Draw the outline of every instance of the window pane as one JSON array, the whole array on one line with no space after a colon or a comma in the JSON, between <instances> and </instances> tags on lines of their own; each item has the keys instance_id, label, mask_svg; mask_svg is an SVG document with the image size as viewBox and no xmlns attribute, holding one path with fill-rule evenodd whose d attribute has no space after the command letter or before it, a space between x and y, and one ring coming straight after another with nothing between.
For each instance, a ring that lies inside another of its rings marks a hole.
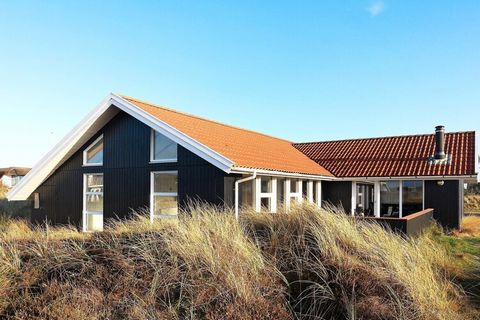
<instances>
[{"instance_id":1,"label":"window pane","mask_svg":"<svg viewBox=\"0 0 480 320\"><path fill-rule=\"evenodd\" d=\"M370 184L365 184L357 183L356 213L359 214L363 214L369 216L373 215L374 199L373 200L374 192L374 186Z\"/></svg>"},{"instance_id":2,"label":"window pane","mask_svg":"<svg viewBox=\"0 0 480 320\"><path fill-rule=\"evenodd\" d=\"M239 184L239 200L240 206L245 207L252 207L253 205L253 180L250 181L247 181L243 183Z\"/></svg>"},{"instance_id":3,"label":"window pane","mask_svg":"<svg viewBox=\"0 0 480 320\"><path fill-rule=\"evenodd\" d=\"M177 215L178 211L178 207L177 198L176 196L154 196L154 215Z\"/></svg>"},{"instance_id":4,"label":"window pane","mask_svg":"<svg viewBox=\"0 0 480 320\"><path fill-rule=\"evenodd\" d=\"M264 193L271 193L272 191L272 178L270 177L261 177L261 192Z\"/></svg>"},{"instance_id":5,"label":"window pane","mask_svg":"<svg viewBox=\"0 0 480 320\"><path fill-rule=\"evenodd\" d=\"M87 230L90 231L102 231L103 229L103 214L93 214L89 213L86 217Z\"/></svg>"},{"instance_id":6,"label":"window pane","mask_svg":"<svg viewBox=\"0 0 480 320\"><path fill-rule=\"evenodd\" d=\"M317 181L313 181L313 201L316 205L318 201L317 196L317 186L318 182Z\"/></svg>"},{"instance_id":7,"label":"window pane","mask_svg":"<svg viewBox=\"0 0 480 320\"><path fill-rule=\"evenodd\" d=\"M41 194L37 193L32 194L34 195L34 209L39 209L40 207L40 195Z\"/></svg>"},{"instance_id":8,"label":"window pane","mask_svg":"<svg viewBox=\"0 0 480 320\"><path fill-rule=\"evenodd\" d=\"M96 163L103 163L103 138L102 138L87 150L86 162L89 163L95 164Z\"/></svg>"},{"instance_id":9,"label":"window pane","mask_svg":"<svg viewBox=\"0 0 480 320\"><path fill-rule=\"evenodd\" d=\"M306 199L308 196L308 181L304 180L302 180L302 197Z\"/></svg>"},{"instance_id":10,"label":"window pane","mask_svg":"<svg viewBox=\"0 0 480 320\"><path fill-rule=\"evenodd\" d=\"M402 209L402 216L406 216L413 213L423 210L423 181L413 180L411 181L403 181L402 196L403 200Z\"/></svg>"},{"instance_id":11,"label":"window pane","mask_svg":"<svg viewBox=\"0 0 480 320\"><path fill-rule=\"evenodd\" d=\"M290 192L292 193L296 193L297 191L297 179L291 179L290 182Z\"/></svg>"},{"instance_id":12,"label":"window pane","mask_svg":"<svg viewBox=\"0 0 480 320\"><path fill-rule=\"evenodd\" d=\"M154 136L154 160L166 160L177 159L177 144L163 135L155 131Z\"/></svg>"},{"instance_id":13,"label":"window pane","mask_svg":"<svg viewBox=\"0 0 480 320\"><path fill-rule=\"evenodd\" d=\"M103 212L103 195L101 194L87 194L86 197L86 211L89 212Z\"/></svg>"},{"instance_id":14,"label":"window pane","mask_svg":"<svg viewBox=\"0 0 480 320\"><path fill-rule=\"evenodd\" d=\"M177 174L176 172L172 172L170 173L155 173L154 176L154 193L158 192L177 193L177 186L178 182L177 178Z\"/></svg>"},{"instance_id":15,"label":"window pane","mask_svg":"<svg viewBox=\"0 0 480 320\"><path fill-rule=\"evenodd\" d=\"M380 182L380 200L381 208L380 210L381 216L388 216L399 217L399 181L388 181L386 182Z\"/></svg>"},{"instance_id":16,"label":"window pane","mask_svg":"<svg viewBox=\"0 0 480 320\"><path fill-rule=\"evenodd\" d=\"M91 174L87 175L87 185L86 192L103 192L103 174Z\"/></svg>"},{"instance_id":17,"label":"window pane","mask_svg":"<svg viewBox=\"0 0 480 320\"><path fill-rule=\"evenodd\" d=\"M264 212L270 212L270 203L271 199L269 198L261 198L261 211Z\"/></svg>"},{"instance_id":18,"label":"window pane","mask_svg":"<svg viewBox=\"0 0 480 320\"><path fill-rule=\"evenodd\" d=\"M277 178L277 207L279 208L283 206L284 206L284 187L285 179L279 178Z\"/></svg>"}]
</instances>

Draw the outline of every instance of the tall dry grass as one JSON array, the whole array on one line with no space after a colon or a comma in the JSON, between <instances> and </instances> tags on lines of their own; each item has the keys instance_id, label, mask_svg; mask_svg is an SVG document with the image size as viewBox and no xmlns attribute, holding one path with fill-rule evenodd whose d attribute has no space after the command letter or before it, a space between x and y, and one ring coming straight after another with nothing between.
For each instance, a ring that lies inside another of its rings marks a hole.
<instances>
[{"instance_id":1,"label":"tall dry grass","mask_svg":"<svg viewBox=\"0 0 480 320\"><path fill-rule=\"evenodd\" d=\"M33 229L17 221L11 222L19 231L0 231L0 317L22 319L231 319L465 319L475 316L467 310L461 290L452 281L451 257L426 235L413 239L406 239L393 234L374 224L356 221L333 209L321 210L309 205L293 208L289 213L265 214L244 211L238 224L231 211L205 206L190 207L178 220L157 220L152 224L140 214L130 221L113 221L106 232L94 234L80 234L70 228Z\"/></svg>"},{"instance_id":2,"label":"tall dry grass","mask_svg":"<svg viewBox=\"0 0 480 320\"><path fill-rule=\"evenodd\" d=\"M476 194L472 194L468 195L465 195L464 198L464 210L467 212L480 212L480 195Z\"/></svg>"}]
</instances>

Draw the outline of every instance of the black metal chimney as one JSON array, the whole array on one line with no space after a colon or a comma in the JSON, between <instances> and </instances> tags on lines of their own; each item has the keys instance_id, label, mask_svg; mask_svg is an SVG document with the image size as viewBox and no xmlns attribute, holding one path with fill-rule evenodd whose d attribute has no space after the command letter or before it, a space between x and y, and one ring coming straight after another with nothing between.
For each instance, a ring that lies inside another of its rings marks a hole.
<instances>
[{"instance_id":1,"label":"black metal chimney","mask_svg":"<svg viewBox=\"0 0 480 320\"><path fill-rule=\"evenodd\" d=\"M445 130L444 126L440 125L435 127L435 151L434 158L439 160L447 158L444 150L445 140Z\"/></svg>"}]
</instances>

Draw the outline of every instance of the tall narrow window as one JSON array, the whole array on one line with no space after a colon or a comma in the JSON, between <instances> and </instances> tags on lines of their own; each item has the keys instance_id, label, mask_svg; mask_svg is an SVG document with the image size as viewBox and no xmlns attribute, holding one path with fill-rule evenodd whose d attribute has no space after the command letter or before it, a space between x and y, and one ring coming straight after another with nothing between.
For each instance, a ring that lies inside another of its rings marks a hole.
<instances>
[{"instance_id":1,"label":"tall narrow window","mask_svg":"<svg viewBox=\"0 0 480 320\"><path fill-rule=\"evenodd\" d=\"M84 193L83 216L83 231L103 231L103 218L104 196L104 189L103 174L99 173L93 174L84 174Z\"/></svg>"},{"instance_id":2,"label":"tall narrow window","mask_svg":"<svg viewBox=\"0 0 480 320\"><path fill-rule=\"evenodd\" d=\"M258 212L262 211L269 212L277 212L277 206L276 197L277 193L276 189L277 185L277 181L276 178L268 177L266 176L256 177L256 211Z\"/></svg>"},{"instance_id":3,"label":"tall narrow window","mask_svg":"<svg viewBox=\"0 0 480 320\"><path fill-rule=\"evenodd\" d=\"M302 189L302 180L296 179L290 179L290 192L287 196L287 197L286 201L290 203L290 205L294 203L301 203L303 194Z\"/></svg>"},{"instance_id":4,"label":"tall narrow window","mask_svg":"<svg viewBox=\"0 0 480 320\"><path fill-rule=\"evenodd\" d=\"M399 217L400 208L399 204L400 188L400 182L393 180L391 181L381 182L380 193L380 206L381 204L380 212L381 216L392 217Z\"/></svg>"},{"instance_id":5,"label":"tall narrow window","mask_svg":"<svg viewBox=\"0 0 480 320\"><path fill-rule=\"evenodd\" d=\"M166 171L162 172L152 172L151 193L151 219L162 217L169 217L176 216L178 212L178 178L177 171Z\"/></svg>"},{"instance_id":6,"label":"tall narrow window","mask_svg":"<svg viewBox=\"0 0 480 320\"><path fill-rule=\"evenodd\" d=\"M177 144L163 135L152 129L151 158L151 162L177 162Z\"/></svg>"},{"instance_id":7,"label":"tall narrow window","mask_svg":"<svg viewBox=\"0 0 480 320\"><path fill-rule=\"evenodd\" d=\"M277 178L277 209L279 208L283 208L285 205L285 183L286 179L284 178Z\"/></svg>"},{"instance_id":8,"label":"tall narrow window","mask_svg":"<svg viewBox=\"0 0 480 320\"><path fill-rule=\"evenodd\" d=\"M402 182L402 196L403 200L402 211L402 216L406 216L413 213L423 210L423 181L419 180L407 180Z\"/></svg>"},{"instance_id":9,"label":"tall narrow window","mask_svg":"<svg viewBox=\"0 0 480 320\"><path fill-rule=\"evenodd\" d=\"M37 192L33 194L33 205L34 203L33 208L36 209L40 209L40 194Z\"/></svg>"},{"instance_id":10,"label":"tall narrow window","mask_svg":"<svg viewBox=\"0 0 480 320\"><path fill-rule=\"evenodd\" d=\"M83 165L88 166L103 165L103 135L102 135L98 138L84 150L83 157Z\"/></svg>"}]
</instances>

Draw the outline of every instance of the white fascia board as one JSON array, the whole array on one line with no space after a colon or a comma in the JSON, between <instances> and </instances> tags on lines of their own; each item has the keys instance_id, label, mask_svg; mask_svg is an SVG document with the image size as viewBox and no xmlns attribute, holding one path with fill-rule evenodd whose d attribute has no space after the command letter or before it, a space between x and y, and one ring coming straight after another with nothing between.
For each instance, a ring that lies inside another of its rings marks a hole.
<instances>
[{"instance_id":1,"label":"white fascia board","mask_svg":"<svg viewBox=\"0 0 480 320\"><path fill-rule=\"evenodd\" d=\"M133 104L119 96L113 94L113 104L122 110L146 124L163 135L209 162L225 172L229 173L234 162L203 144L185 134L173 127L146 112L134 104Z\"/></svg>"},{"instance_id":2,"label":"white fascia board","mask_svg":"<svg viewBox=\"0 0 480 320\"><path fill-rule=\"evenodd\" d=\"M133 104L114 94L110 93L107 97L76 126L50 151L35 165L32 169L7 195L7 199L11 201L26 200L35 189L43 183L58 166L68 153L75 145L88 131L95 122L98 119L113 105L119 109L129 114L187 149L224 171L229 173L233 163L232 161L193 139L162 121L154 117Z\"/></svg>"},{"instance_id":3,"label":"white fascia board","mask_svg":"<svg viewBox=\"0 0 480 320\"><path fill-rule=\"evenodd\" d=\"M255 172L259 175L271 176L291 178L295 178L307 180L336 180L336 178L331 176L311 175L308 174L292 173L285 172L273 170L260 169L256 169L243 167L233 166L230 173L239 174L251 174Z\"/></svg>"},{"instance_id":4,"label":"white fascia board","mask_svg":"<svg viewBox=\"0 0 480 320\"><path fill-rule=\"evenodd\" d=\"M95 121L109 108L112 97L112 94L110 94L93 110L59 142L55 145L53 149L47 153L7 195L8 201L26 200L35 189L49 176L51 172L67 153Z\"/></svg>"}]
</instances>

